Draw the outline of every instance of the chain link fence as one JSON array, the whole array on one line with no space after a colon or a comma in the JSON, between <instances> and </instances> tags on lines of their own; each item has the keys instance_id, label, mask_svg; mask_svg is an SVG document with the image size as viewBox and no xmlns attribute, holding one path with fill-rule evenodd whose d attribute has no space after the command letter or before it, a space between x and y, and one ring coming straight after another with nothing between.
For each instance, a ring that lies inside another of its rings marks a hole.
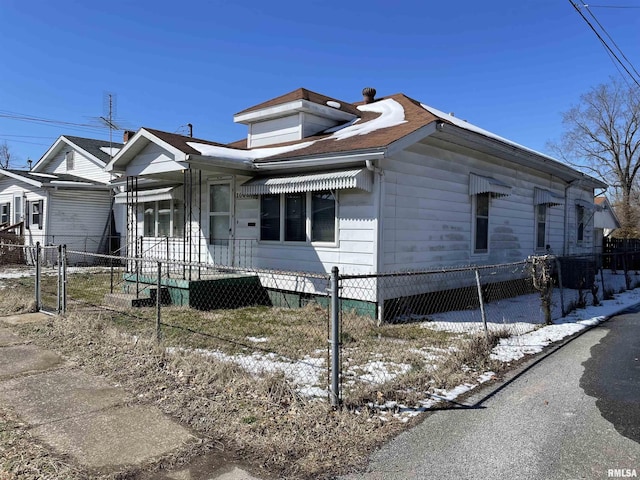
<instances>
[{"instance_id":1,"label":"chain link fence","mask_svg":"<svg viewBox=\"0 0 640 480\"><path fill-rule=\"evenodd\" d=\"M242 367L253 374L279 372L288 378L301 396L312 398L328 398L334 406L384 403L390 399L406 401L422 398L435 387L452 386L468 377L471 362L465 353L479 341L488 342L500 337L525 334L580 307L593 304L640 285L640 276L633 258L622 253L573 257L542 256L510 264L369 275L346 275L334 268L332 275L224 267L212 264L169 261L156 258L105 255L53 246L19 247L23 252L15 257L29 265L20 267L32 279L37 308L54 313L89 316L114 325L133 341L144 335L161 340L168 352L189 351Z\"/></svg>"}]
</instances>

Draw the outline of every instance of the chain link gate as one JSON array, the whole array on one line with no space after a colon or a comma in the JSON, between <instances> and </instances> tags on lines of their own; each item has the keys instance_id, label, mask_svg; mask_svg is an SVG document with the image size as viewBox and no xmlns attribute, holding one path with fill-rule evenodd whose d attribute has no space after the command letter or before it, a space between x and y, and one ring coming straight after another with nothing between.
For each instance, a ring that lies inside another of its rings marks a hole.
<instances>
[{"instance_id":1,"label":"chain link gate","mask_svg":"<svg viewBox=\"0 0 640 480\"><path fill-rule=\"evenodd\" d=\"M62 246L42 246L37 242L35 249L35 256L34 260L35 272L35 290L36 303L38 311L51 314L56 314L60 313L62 309L63 287L63 263Z\"/></svg>"}]
</instances>

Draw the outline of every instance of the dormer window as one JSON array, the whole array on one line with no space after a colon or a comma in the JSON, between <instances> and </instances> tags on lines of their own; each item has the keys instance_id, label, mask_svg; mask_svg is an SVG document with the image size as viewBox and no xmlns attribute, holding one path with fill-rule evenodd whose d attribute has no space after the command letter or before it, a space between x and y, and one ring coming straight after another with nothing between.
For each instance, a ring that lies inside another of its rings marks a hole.
<instances>
[{"instance_id":1,"label":"dormer window","mask_svg":"<svg viewBox=\"0 0 640 480\"><path fill-rule=\"evenodd\" d=\"M66 152L65 157L66 165L66 169L67 171L75 169L74 168L74 150Z\"/></svg>"}]
</instances>

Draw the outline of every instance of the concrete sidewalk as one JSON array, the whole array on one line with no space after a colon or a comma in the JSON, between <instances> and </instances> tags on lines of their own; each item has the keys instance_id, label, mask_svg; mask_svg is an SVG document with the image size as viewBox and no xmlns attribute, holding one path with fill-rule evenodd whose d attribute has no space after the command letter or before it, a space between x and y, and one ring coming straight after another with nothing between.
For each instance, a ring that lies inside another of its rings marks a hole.
<instances>
[{"instance_id":1,"label":"concrete sidewalk","mask_svg":"<svg viewBox=\"0 0 640 480\"><path fill-rule=\"evenodd\" d=\"M0 318L0 404L10 409L29 425L32 433L46 445L59 454L70 456L80 466L108 473L145 464L198 440L197 436L152 406L138 404L122 389L111 384L104 378L87 374L56 353L30 344L28 340L15 334L10 327L22 323L47 321L51 318L39 313ZM258 480L236 465L216 464L212 471L203 471L201 466L192 470L187 467L175 472L160 472L143 476L152 479L216 480Z\"/></svg>"}]
</instances>

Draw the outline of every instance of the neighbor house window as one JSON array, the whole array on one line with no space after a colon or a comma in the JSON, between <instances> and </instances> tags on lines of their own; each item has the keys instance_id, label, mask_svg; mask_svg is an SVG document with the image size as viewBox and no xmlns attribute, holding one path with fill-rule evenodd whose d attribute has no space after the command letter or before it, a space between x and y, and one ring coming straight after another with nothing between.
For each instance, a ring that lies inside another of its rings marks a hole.
<instances>
[{"instance_id":1,"label":"neighbor house window","mask_svg":"<svg viewBox=\"0 0 640 480\"><path fill-rule=\"evenodd\" d=\"M74 168L74 151L67 151L65 155L66 169L69 170L73 170Z\"/></svg>"},{"instance_id":2,"label":"neighbor house window","mask_svg":"<svg viewBox=\"0 0 640 480\"><path fill-rule=\"evenodd\" d=\"M484 253L488 252L489 217L489 207L490 193L481 193L476 195L475 196L475 202L474 217L475 223L474 253Z\"/></svg>"},{"instance_id":3,"label":"neighbor house window","mask_svg":"<svg viewBox=\"0 0 640 480\"><path fill-rule=\"evenodd\" d=\"M576 222L577 238L577 242L580 243L584 240L584 232L585 212L585 208L580 205L576 205Z\"/></svg>"},{"instance_id":4,"label":"neighbor house window","mask_svg":"<svg viewBox=\"0 0 640 480\"><path fill-rule=\"evenodd\" d=\"M0 205L0 224L3 224L10 223L11 219L11 207L10 203L4 203Z\"/></svg>"},{"instance_id":5,"label":"neighbor house window","mask_svg":"<svg viewBox=\"0 0 640 480\"><path fill-rule=\"evenodd\" d=\"M336 241L336 201L334 193L330 191L316 191L318 192L272 194L262 195L260 203L260 240L294 242L323 242L332 243Z\"/></svg>"},{"instance_id":6,"label":"neighbor house window","mask_svg":"<svg viewBox=\"0 0 640 480\"><path fill-rule=\"evenodd\" d=\"M536 249L540 250L546 248L546 231L547 209L547 205L543 204L538 204L540 205L536 205Z\"/></svg>"},{"instance_id":7,"label":"neighbor house window","mask_svg":"<svg viewBox=\"0 0 640 480\"><path fill-rule=\"evenodd\" d=\"M26 201L26 214L25 216L26 228L35 227L42 230L43 222L43 200L36 201Z\"/></svg>"},{"instance_id":8,"label":"neighbor house window","mask_svg":"<svg viewBox=\"0 0 640 480\"><path fill-rule=\"evenodd\" d=\"M14 196L14 224L17 224L22 221L23 213L23 198L21 195L18 195Z\"/></svg>"},{"instance_id":9,"label":"neighbor house window","mask_svg":"<svg viewBox=\"0 0 640 480\"><path fill-rule=\"evenodd\" d=\"M145 237L182 237L184 230L184 219L182 203L177 200L159 200L161 201L145 202L143 205L143 229Z\"/></svg>"}]
</instances>

